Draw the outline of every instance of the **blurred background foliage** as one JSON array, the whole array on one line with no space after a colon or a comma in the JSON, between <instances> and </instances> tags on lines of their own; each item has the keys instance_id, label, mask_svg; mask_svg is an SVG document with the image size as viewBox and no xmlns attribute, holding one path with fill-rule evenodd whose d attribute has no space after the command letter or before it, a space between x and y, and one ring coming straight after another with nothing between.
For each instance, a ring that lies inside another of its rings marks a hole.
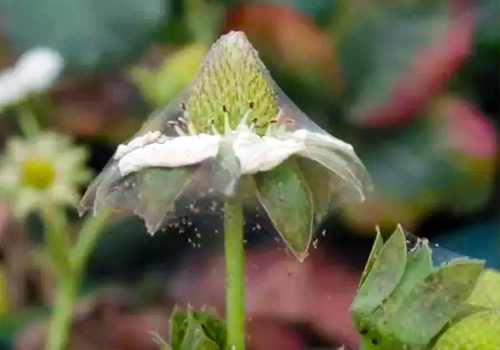
<instances>
[{"instance_id":1,"label":"blurred background foliage","mask_svg":"<svg viewBox=\"0 0 500 350\"><path fill-rule=\"evenodd\" d=\"M259 320L248 327L256 335L249 342L252 349L304 349L310 346L356 345L347 310L374 234L376 223L389 233L399 221L416 235L427 237L455 252L487 260L488 267L500 268L499 167L498 147L500 55L500 3L496 0L384 0L276 0L272 1L248 0L105 0L0 0L0 70L12 66L21 54L35 47L51 47L64 57L65 72L51 89L29 100L42 126L75 136L77 142L90 148L90 165L97 174L111 157L117 145L130 137L154 110L167 104L193 76L212 42L221 34L231 30L244 30L280 87L310 118L337 137L352 143L373 177L376 191L362 204L351 205L331 215L324 224L327 236L318 235L319 248L303 265L295 266L270 234L248 233L249 264L260 264L261 274L251 270L249 313ZM221 289L206 279L221 268L218 260L211 257L219 250L220 232L199 236L173 228L149 238L140 219L115 216L98 241L85 272L84 291L75 311L71 348L155 348L148 331L165 332L169 309L177 302L202 301L222 308ZM43 338L44 322L53 287L53 277L39 268L38 250L43 232L39 218L32 214L24 224L13 220L8 202L0 204L0 348L39 348ZM8 112L0 113L0 143L19 131ZM280 293L288 303L282 306L252 290ZM73 209L68 209L72 224L78 228L79 220ZM193 249L191 242L197 238L203 249ZM297 286L307 280L308 291Z\"/></svg>"}]
</instances>

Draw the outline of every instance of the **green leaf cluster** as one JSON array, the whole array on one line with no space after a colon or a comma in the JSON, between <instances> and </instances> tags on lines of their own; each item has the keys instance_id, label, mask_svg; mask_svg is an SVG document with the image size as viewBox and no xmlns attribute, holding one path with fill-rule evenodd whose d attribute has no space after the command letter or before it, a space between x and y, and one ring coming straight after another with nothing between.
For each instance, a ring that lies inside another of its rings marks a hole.
<instances>
[{"instance_id":1,"label":"green leaf cluster","mask_svg":"<svg viewBox=\"0 0 500 350\"><path fill-rule=\"evenodd\" d=\"M407 247L408 240L402 228L398 227L394 234L384 243L379 232L361 280L358 292L351 306L351 313L361 337L363 349L408 350L420 350L431 349L437 338L454 322L465 315L475 314L479 309L468 305L467 300L473 291L483 269L483 261L462 258L456 259L440 266L434 266L432 260L432 251L426 240L418 240L415 246Z\"/></svg>"},{"instance_id":2,"label":"green leaf cluster","mask_svg":"<svg viewBox=\"0 0 500 350\"><path fill-rule=\"evenodd\" d=\"M174 312L170 319L170 327L169 331L170 345L157 336L162 350L223 350L226 348L227 336L226 327L224 323L220 321L212 314L203 312L194 312L190 310L186 312Z\"/></svg>"}]
</instances>

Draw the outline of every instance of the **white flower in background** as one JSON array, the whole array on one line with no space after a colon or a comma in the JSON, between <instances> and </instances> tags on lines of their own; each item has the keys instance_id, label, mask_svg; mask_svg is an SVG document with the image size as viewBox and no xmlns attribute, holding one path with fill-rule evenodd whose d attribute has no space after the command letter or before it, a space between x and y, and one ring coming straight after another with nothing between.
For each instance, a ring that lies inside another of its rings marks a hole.
<instances>
[{"instance_id":1,"label":"white flower in background","mask_svg":"<svg viewBox=\"0 0 500 350\"><path fill-rule=\"evenodd\" d=\"M18 103L32 93L40 93L51 87L60 74L64 65L64 61L61 55L57 52L49 48L35 48L22 55L14 67L6 69L0 73L0 110L10 105Z\"/></svg>"},{"instance_id":2,"label":"white flower in background","mask_svg":"<svg viewBox=\"0 0 500 350\"><path fill-rule=\"evenodd\" d=\"M30 211L35 210L48 204L63 205L76 205L80 197L78 186L85 184L90 178L91 174L85 164L88 154L86 148L74 145L70 137L61 135L51 132L44 132L29 141L19 138L13 138L8 141L5 154L0 162L0 194L9 198L15 215L20 218L26 216Z\"/></svg>"}]
</instances>

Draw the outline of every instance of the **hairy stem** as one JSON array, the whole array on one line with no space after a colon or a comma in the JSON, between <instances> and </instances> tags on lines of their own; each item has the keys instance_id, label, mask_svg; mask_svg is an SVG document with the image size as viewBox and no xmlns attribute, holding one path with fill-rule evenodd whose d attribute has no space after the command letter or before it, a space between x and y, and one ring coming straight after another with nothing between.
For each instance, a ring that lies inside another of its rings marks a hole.
<instances>
[{"instance_id":1,"label":"hairy stem","mask_svg":"<svg viewBox=\"0 0 500 350\"><path fill-rule=\"evenodd\" d=\"M227 350L245 350L245 331L244 294L244 258L243 235L243 213L241 201L238 197L226 203L224 222L225 230L224 234L225 240L226 287L226 313L227 335Z\"/></svg>"}]
</instances>

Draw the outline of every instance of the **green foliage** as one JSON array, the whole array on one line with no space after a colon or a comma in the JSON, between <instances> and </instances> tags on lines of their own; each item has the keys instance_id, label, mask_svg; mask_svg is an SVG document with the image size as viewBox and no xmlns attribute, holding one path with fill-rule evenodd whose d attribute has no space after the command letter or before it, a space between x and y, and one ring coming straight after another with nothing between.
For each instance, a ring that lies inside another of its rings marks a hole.
<instances>
[{"instance_id":1,"label":"green foliage","mask_svg":"<svg viewBox=\"0 0 500 350\"><path fill-rule=\"evenodd\" d=\"M170 345L172 350L225 350L227 337L225 324L214 316L208 313L200 312L194 312L190 311L184 313L174 312L171 317L170 322Z\"/></svg>"},{"instance_id":2,"label":"green foliage","mask_svg":"<svg viewBox=\"0 0 500 350\"><path fill-rule=\"evenodd\" d=\"M312 236L313 212L313 203L312 196L307 183L297 165L296 161L292 158L284 162L270 171L258 173L255 175L258 191L258 197L274 225L294 255L301 261L307 256L307 252Z\"/></svg>"},{"instance_id":3,"label":"green foliage","mask_svg":"<svg viewBox=\"0 0 500 350\"><path fill-rule=\"evenodd\" d=\"M363 349L406 350L427 350L435 337L451 322L455 320L475 286L483 269L483 262L477 260L457 259L440 266L433 266L431 257L432 253L426 240L418 240L415 246L408 248L403 228L399 227L382 247L379 234L365 269L366 275L351 306L351 313L362 338Z\"/></svg>"},{"instance_id":4,"label":"green foliage","mask_svg":"<svg viewBox=\"0 0 500 350\"><path fill-rule=\"evenodd\" d=\"M486 269L481 275L475 288L468 300L468 304L484 307L500 309L500 272L496 270L492 269Z\"/></svg>"},{"instance_id":5,"label":"green foliage","mask_svg":"<svg viewBox=\"0 0 500 350\"><path fill-rule=\"evenodd\" d=\"M376 237L366 264L360 280L359 287L363 284L366 279L367 275L369 274L372 269L375 262L380 254L381 250L384 246L384 242L379 228L377 226L377 232Z\"/></svg>"},{"instance_id":6,"label":"green foliage","mask_svg":"<svg viewBox=\"0 0 500 350\"><path fill-rule=\"evenodd\" d=\"M463 319L446 330L442 336L440 336L436 344L432 349L435 350L467 350L471 349L492 350L496 350L500 348L500 311L497 310L493 311L484 311L476 313Z\"/></svg>"},{"instance_id":7,"label":"green foliage","mask_svg":"<svg viewBox=\"0 0 500 350\"><path fill-rule=\"evenodd\" d=\"M165 1L161 0L138 1L134 0L74 0L70 1L60 0L42 0L38 1L24 0L5 0L0 5L0 10L5 16L4 26L8 36L18 48L24 51L30 48L40 46L47 46L60 52L65 59L67 66L71 68L94 68L100 66L107 66L128 59L130 55L141 51L149 45L153 32L167 15Z\"/></svg>"},{"instance_id":8,"label":"green foliage","mask_svg":"<svg viewBox=\"0 0 500 350\"><path fill-rule=\"evenodd\" d=\"M407 256L406 250L405 235L400 227L396 231L380 250L373 262L373 266L363 282L359 287L357 295L352 304L351 309L354 315L369 315L387 298L402 278L405 268Z\"/></svg>"},{"instance_id":9,"label":"green foliage","mask_svg":"<svg viewBox=\"0 0 500 350\"><path fill-rule=\"evenodd\" d=\"M7 280L3 265L4 264L0 264L0 320L2 320L8 312L9 304L9 302L7 292Z\"/></svg>"},{"instance_id":10,"label":"green foliage","mask_svg":"<svg viewBox=\"0 0 500 350\"><path fill-rule=\"evenodd\" d=\"M402 2L363 4L363 6L353 2L346 5L343 15L344 22L349 22L340 32L335 32L338 42L343 75L347 82L347 95L351 111L350 117L361 123L370 123L371 112L388 104L403 81L413 69L416 58L438 42L446 31L450 24L449 4L445 2L432 2L416 0Z\"/></svg>"},{"instance_id":11,"label":"green foliage","mask_svg":"<svg viewBox=\"0 0 500 350\"><path fill-rule=\"evenodd\" d=\"M166 59L157 70L151 70L146 68L140 67L133 68L130 74L132 80L138 87L145 100L152 106L159 107L167 105L181 89L194 75L202 61L207 50L207 46L200 44L192 44L181 48Z\"/></svg>"}]
</instances>

